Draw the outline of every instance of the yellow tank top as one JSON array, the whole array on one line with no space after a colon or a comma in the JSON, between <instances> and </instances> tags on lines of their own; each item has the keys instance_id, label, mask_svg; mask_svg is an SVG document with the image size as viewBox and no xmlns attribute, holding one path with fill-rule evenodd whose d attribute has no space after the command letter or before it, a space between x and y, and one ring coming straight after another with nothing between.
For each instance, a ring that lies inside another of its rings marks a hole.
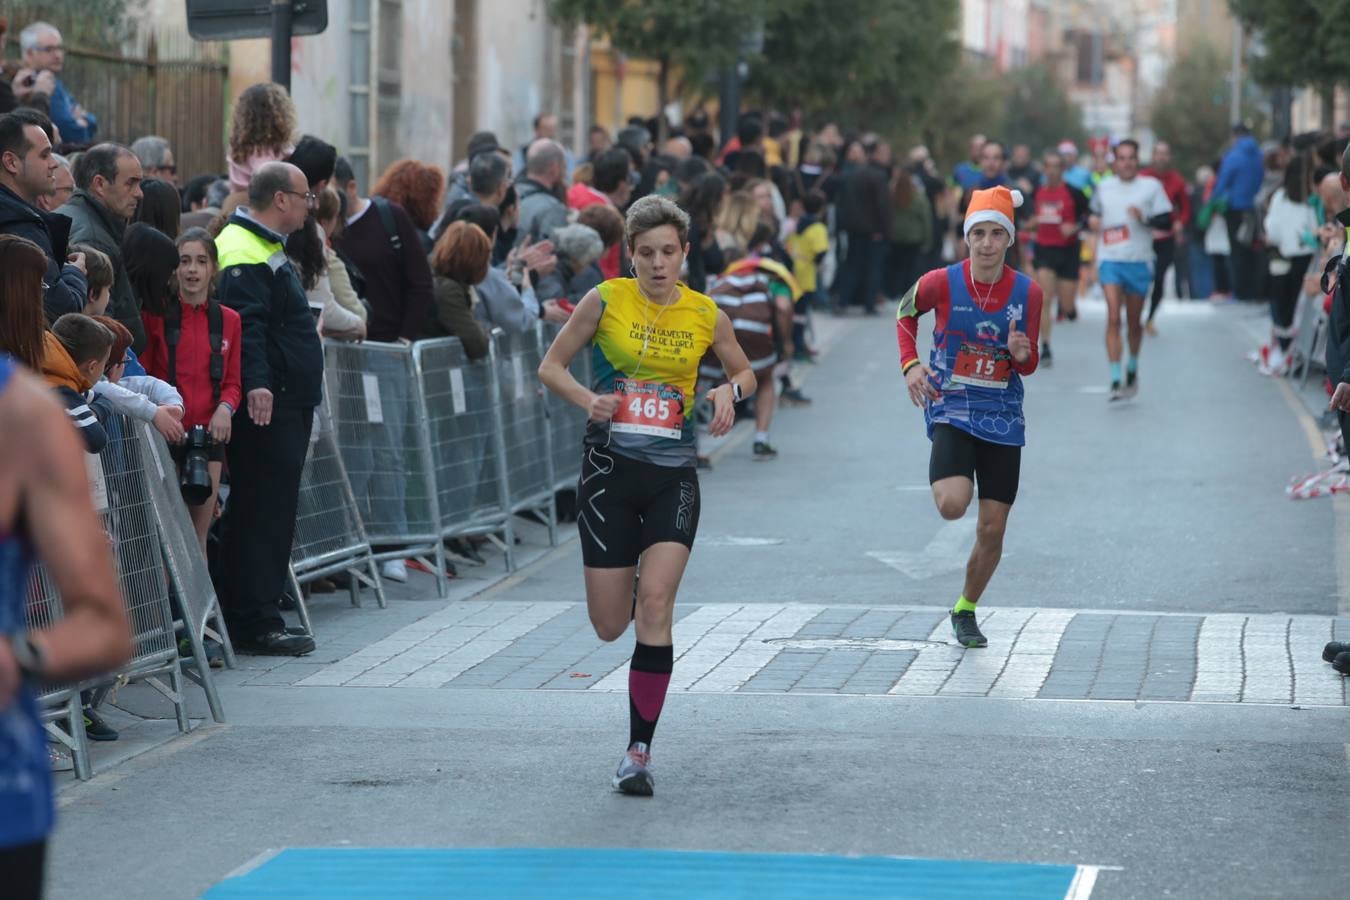
<instances>
[{"instance_id":1,"label":"yellow tank top","mask_svg":"<svg viewBox=\"0 0 1350 900\"><path fill-rule=\"evenodd\" d=\"M699 363L713 342L718 311L715 301L680 284L678 298L667 306L651 303L639 291L636 279L612 279L598 286L604 309L592 343L593 390L597 393L621 393L620 409L611 423L590 423L586 439L587 445L607 447L630 457L664 466L692 466L695 462L694 400Z\"/></svg>"}]
</instances>

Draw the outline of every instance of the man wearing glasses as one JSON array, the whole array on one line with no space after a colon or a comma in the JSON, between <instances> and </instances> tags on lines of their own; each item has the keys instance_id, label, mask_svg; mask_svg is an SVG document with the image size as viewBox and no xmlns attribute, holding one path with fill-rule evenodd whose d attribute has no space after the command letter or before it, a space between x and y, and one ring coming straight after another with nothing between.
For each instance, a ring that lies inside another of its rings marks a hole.
<instances>
[{"instance_id":1,"label":"man wearing glasses","mask_svg":"<svg viewBox=\"0 0 1350 900\"><path fill-rule=\"evenodd\" d=\"M39 21L26 26L20 33L20 44L24 68L15 77L16 90L38 89L50 84L50 105L52 122L58 127L62 143L90 145L97 139L97 117L82 108L69 93L60 78L64 63L64 48L60 32L52 25Z\"/></svg>"},{"instance_id":2,"label":"man wearing glasses","mask_svg":"<svg viewBox=\"0 0 1350 900\"><path fill-rule=\"evenodd\" d=\"M218 292L221 303L239 313L241 320L241 374L246 403L236 412L227 454L232 486L223 521L221 599L235 650L256 655L302 656L316 649L311 636L289 632L277 606L286 584L302 471L308 449L315 407L320 403L323 368L322 347L299 275L284 251L286 237L302 228L316 201L299 167L274 161L259 168L249 181L248 206L237 208L216 240L221 271Z\"/></svg>"}]
</instances>

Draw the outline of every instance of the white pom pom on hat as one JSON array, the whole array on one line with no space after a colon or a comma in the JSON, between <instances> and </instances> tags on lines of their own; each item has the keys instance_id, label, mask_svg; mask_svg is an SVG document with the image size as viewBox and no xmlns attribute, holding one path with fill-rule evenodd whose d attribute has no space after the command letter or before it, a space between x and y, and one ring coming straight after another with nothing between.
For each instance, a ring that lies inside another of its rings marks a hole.
<instances>
[{"instance_id":1,"label":"white pom pom on hat","mask_svg":"<svg viewBox=\"0 0 1350 900\"><path fill-rule=\"evenodd\" d=\"M963 234L967 236L974 225L984 222L989 222L1003 227L1010 237L1010 244L1014 242L1016 233L1013 221L1013 210L1023 204L1024 198L1020 191L1001 186L973 191L963 224Z\"/></svg>"}]
</instances>

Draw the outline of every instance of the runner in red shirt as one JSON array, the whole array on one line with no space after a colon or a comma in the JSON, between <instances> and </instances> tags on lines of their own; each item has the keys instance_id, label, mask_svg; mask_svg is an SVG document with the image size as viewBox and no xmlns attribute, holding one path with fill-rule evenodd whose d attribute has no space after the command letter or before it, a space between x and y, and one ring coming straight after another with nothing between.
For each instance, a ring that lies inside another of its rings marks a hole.
<instances>
[{"instance_id":1,"label":"runner in red shirt","mask_svg":"<svg viewBox=\"0 0 1350 900\"><path fill-rule=\"evenodd\" d=\"M1034 194L1033 213L1036 247L1035 258L1036 280L1046 298L1058 299L1059 313L1071 321L1077 318L1076 299L1080 262L1080 232L1086 227L1089 211L1088 200L1084 194L1064 181L1064 159L1057 151L1048 151L1043 158L1044 181ZM1050 339L1055 315L1053 301L1042 305L1040 360L1045 367L1052 365Z\"/></svg>"},{"instance_id":2,"label":"runner in red shirt","mask_svg":"<svg viewBox=\"0 0 1350 900\"><path fill-rule=\"evenodd\" d=\"M1159 140L1154 147L1150 166L1142 170L1141 174L1152 176L1160 181L1173 209L1172 228L1165 230L1154 229L1153 235L1156 260L1151 302L1145 328L1148 335L1156 336L1157 332L1154 322L1163 294L1165 276L1168 269L1178 259L1177 252L1183 245L1191 214L1189 193L1185 178L1171 166L1170 144ZM1179 275L1174 283L1181 281Z\"/></svg>"}]
</instances>

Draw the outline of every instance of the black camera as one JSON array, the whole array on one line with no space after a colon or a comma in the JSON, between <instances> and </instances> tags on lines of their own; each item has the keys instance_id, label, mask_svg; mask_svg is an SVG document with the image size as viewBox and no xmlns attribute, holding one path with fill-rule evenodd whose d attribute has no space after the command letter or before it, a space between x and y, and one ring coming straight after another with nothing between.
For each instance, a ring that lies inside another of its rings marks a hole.
<instances>
[{"instance_id":1,"label":"black camera","mask_svg":"<svg viewBox=\"0 0 1350 900\"><path fill-rule=\"evenodd\" d=\"M210 460L213 441L207 429L201 425L196 425L186 432L183 448L183 463L181 468L180 487L183 498L188 505L198 506L204 503L210 498L212 491L212 481L208 465Z\"/></svg>"}]
</instances>

